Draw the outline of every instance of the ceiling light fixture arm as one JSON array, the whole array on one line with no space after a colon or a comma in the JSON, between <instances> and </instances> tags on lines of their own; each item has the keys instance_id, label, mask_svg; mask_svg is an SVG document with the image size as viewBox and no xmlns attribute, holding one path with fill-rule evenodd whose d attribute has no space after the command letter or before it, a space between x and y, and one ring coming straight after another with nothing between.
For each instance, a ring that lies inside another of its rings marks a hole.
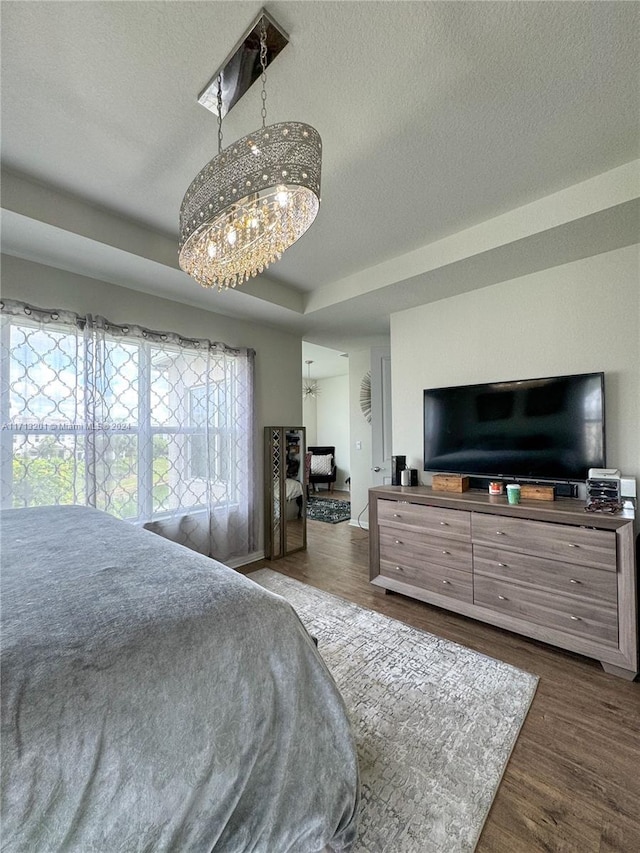
<instances>
[{"instance_id":1,"label":"ceiling light fixture arm","mask_svg":"<svg viewBox=\"0 0 640 853\"><path fill-rule=\"evenodd\" d=\"M261 23L260 42L260 48L261 78L262 88L261 92L262 106L261 110L262 122L262 127L265 128L267 112L266 107L266 100L267 96L266 91L266 79L267 57L266 26L265 20L263 16Z\"/></svg>"},{"instance_id":2,"label":"ceiling light fixture arm","mask_svg":"<svg viewBox=\"0 0 640 853\"><path fill-rule=\"evenodd\" d=\"M218 109L218 155L221 155L223 144L222 121L222 77L221 73L218 77L217 101Z\"/></svg>"}]
</instances>

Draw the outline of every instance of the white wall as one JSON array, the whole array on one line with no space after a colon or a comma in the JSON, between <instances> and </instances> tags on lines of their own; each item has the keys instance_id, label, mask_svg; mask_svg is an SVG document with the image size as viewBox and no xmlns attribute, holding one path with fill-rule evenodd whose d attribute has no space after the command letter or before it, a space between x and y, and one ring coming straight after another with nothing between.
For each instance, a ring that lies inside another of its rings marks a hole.
<instances>
[{"instance_id":1,"label":"white wall","mask_svg":"<svg viewBox=\"0 0 640 853\"><path fill-rule=\"evenodd\" d=\"M316 445L331 445L336 447L336 456L337 476L335 488L343 490L348 488L345 482L350 470L349 447L349 379L347 374L318 380L319 393L316 402Z\"/></svg>"},{"instance_id":2,"label":"white wall","mask_svg":"<svg viewBox=\"0 0 640 853\"><path fill-rule=\"evenodd\" d=\"M306 429L306 441L307 447L319 444L317 440L317 397L305 397L303 400L303 417L302 424Z\"/></svg>"},{"instance_id":3,"label":"white wall","mask_svg":"<svg viewBox=\"0 0 640 853\"><path fill-rule=\"evenodd\" d=\"M422 389L432 387L597 371L605 371L607 466L620 468L624 475L640 478L640 291L639 246L633 246L554 268L455 297L394 314L391 318L393 401L393 452L406 453L408 466L418 468L425 483L428 477L422 472L423 434Z\"/></svg>"},{"instance_id":4,"label":"white wall","mask_svg":"<svg viewBox=\"0 0 640 853\"><path fill-rule=\"evenodd\" d=\"M186 336L205 338L235 346L251 347L256 350L255 410L256 414L256 497L259 514L258 550L262 551L263 467L263 427L267 425L300 425L302 421L301 337L269 327L210 312L56 269L4 255L2 259L2 293L5 298L17 299L45 308L63 308L82 314L99 314L117 323L135 323L161 331L174 331ZM211 306L215 310L216 301L234 296L211 290Z\"/></svg>"}]
</instances>

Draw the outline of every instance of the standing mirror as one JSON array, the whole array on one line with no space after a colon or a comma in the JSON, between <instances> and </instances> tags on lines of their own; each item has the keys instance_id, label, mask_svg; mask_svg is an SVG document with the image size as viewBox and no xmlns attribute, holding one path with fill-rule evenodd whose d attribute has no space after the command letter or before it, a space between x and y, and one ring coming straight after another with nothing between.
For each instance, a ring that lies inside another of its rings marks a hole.
<instances>
[{"instance_id":1,"label":"standing mirror","mask_svg":"<svg viewBox=\"0 0 640 853\"><path fill-rule=\"evenodd\" d=\"M306 439L304 427L285 427L274 426L265 428L265 556L269 559L276 559L306 548L306 506L305 463Z\"/></svg>"}]
</instances>

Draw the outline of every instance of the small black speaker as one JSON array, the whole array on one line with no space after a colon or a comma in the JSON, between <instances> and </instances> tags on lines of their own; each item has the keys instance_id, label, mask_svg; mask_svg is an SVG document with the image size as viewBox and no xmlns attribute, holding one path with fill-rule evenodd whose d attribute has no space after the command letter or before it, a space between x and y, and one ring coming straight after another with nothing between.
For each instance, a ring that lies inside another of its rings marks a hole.
<instances>
[{"instance_id":1,"label":"small black speaker","mask_svg":"<svg viewBox=\"0 0 640 853\"><path fill-rule=\"evenodd\" d=\"M401 477L400 472L406 468L406 455L402 456L392 456L392 470L391 474L392 478L391 483L393 485L401 486Z\"/></svg>"},{"instance_id":2,"label":"small black speaker","mask_svg":"<svg viewBox=\"0 0 640 853\"><path fill-rule=\"evenodd\" d=\"M419 482L418 481L418 469L410 469L411 473L411 486L418 486Z\"/></svg>"}]
</instances>

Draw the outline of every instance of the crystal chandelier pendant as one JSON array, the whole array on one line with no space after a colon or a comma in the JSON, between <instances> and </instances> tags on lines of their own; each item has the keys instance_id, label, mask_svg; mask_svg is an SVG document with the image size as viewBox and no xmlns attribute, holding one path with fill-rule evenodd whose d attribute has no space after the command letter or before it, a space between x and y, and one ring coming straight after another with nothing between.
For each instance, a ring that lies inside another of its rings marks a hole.
<instances>
[{"instance_id":1,"label":"crystal chandelier pendant","mask_svg":"<svg viewBox=\"0 0 640 853\"><path fill-rule=\"evenodd\" d=\"M259 32L259 56L262 85L262 128L222 150L222 71L217 77L218 153L195 177L184 196L180 211L179 266L204 287L216 287L220 290L235 286L262 272L304 234L313 222L319 210L322 146L320 135L312 126L298 122L286 122L266 126L266 70L268 62L267 26L276 23L263 11L242 44L247 46Z\"/></svg>"},{"instance_id":2,"label":"crystal chandelier pendant","mask_svg":"<svg viewBox=\"0 0 640 853\"><path fill-rule=\"evenodd\" d=\"M322 143L318 132L306 123L286 122L264 127L240 139L213 158L198 174L186 192L180 210L179 266L203 286L221 289L235 286L262 272L304 234L316 218L319 208Z\"/></svg>"}]
</instances>

